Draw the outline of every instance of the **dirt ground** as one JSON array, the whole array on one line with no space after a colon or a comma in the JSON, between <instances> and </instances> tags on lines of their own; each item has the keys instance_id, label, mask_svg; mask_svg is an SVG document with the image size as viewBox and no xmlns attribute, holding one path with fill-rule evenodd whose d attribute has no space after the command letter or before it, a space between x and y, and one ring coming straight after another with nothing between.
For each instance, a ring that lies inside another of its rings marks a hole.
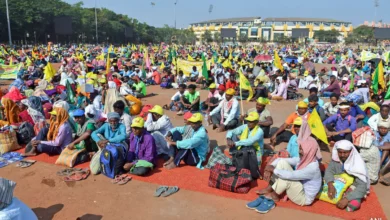
<instances>
[{"instance_id":1,"label":"dirt ground","mask_svg":"<svg viewBox=\"0 0 390 220\"><path fill-rule=\"evenodd\" d=\"M204 193L182 190L168 198L156 198L152 196L158 185L134 180L123 186L112 185L109 179L101 175L88 177L85 181L66 183L56 176L56 172L62 168L54 165L41 162L37 163L31 167L24 169L16 168L14 164L0 169L0 176L17 182L15 195L33 209L40 219L56 219L60 220L73 219L91 220L108 219L202 219L272 219L281 218L304 219L330 219L327 216L278 207L264 216L246 208L245 201L220 197ZM280 126L288 115L295 110L296 101L284 101L282 102L274 102L268 107L274 119L274 126ZM144 104L168 104L172 95L177 91L173 90L163 90L155 86L148 88L148 93L155 93L156 95L142 100ZM379 184L373 187L388 218L390 214L390 210L384 207L390 207L390 191L385 187ZM226 145L225 133L218 133L207 127L211 141L215 140L218 146ZM171 119L174 125L182 125L182 118L171 112L165 112ZM248 103L244 100L244 110L255 107L255 103ZM329 152L322 152L325 163L331 158ZM205 99L208 91L201 91L201 100ZM269 143L268 138L264 143ZM283 148L285 144L277 148Z\"/></svg>"}]
</instances>

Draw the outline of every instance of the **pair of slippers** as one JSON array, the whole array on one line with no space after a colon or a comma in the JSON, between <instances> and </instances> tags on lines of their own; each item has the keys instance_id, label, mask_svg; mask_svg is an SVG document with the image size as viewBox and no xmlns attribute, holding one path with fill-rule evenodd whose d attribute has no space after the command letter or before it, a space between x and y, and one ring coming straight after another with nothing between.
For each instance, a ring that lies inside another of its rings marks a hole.
<instances>
[{"instance_id":1,"label":"pair of slippers","mask_svg":"<svg viewBox=\"0 0 390 220\"><path fill-rule=\"evenodd\" d=\"M111 183L120 185L124 185L129 182L132 178L132 177L127 174L123 174L121 175L116 175L114 179L111 182Z\"/></svg>"},{"instance_id":2,"label":"pair of slippers","mask_svg":"<svg viewBox=\"0 0 390 220\"><path fill-rule=\"evenodd\" d=\"M35 163L37 161L33 160L23 160L19 162L16 166L17 167L25 168L29 167Z\"/></svg>"},{"instance_id":3,"label":"pair of slippers","mask_svg":"<svg viewBox=\"0 0 390 220\"><path fill-rule=\"evenodd\" d=\"M63 179L65 182L69 182L80 181L85 179L89 176L90 172L90 170L88 169L72 168L68 168L57 172L57 175L63 177Z\"/></svg>"},{"instance_id":4,"label":"pair of slippers","mask_svg":"<svg viewBox=\"0 0 390 220\"><path fill-rule=\"evenodd\" d=\"M62 177L65 176L69 176L77 172L80 172L84 169L78 168L67 168L62 170L61 170L56 173L57 175Z\"/></svg>"},{"instance_id":5,"label":"pair of slippers","mask_svg":"<svg viewBox=\"0 0 390 220\"><path fill-rule=\"evenodd\" d=\"M154 196L157 197L164 196L162 197L167 197L179 191L179 187L175 186L171 187L165 186L161 186L157 188L155 193Z\"/></svg>"}]
</instances>

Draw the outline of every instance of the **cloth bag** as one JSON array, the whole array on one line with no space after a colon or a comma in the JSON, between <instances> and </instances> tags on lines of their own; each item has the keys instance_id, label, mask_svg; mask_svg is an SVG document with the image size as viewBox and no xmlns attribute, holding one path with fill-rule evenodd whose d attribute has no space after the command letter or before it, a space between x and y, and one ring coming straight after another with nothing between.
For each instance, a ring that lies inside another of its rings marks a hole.
<instances>
[{"instance_id":1,"label":"cloth bag","mask_svg":"<svg viewBox=\"0 0 390 220\"><path fill-rule=\"evenodd\" d=\"M375 135L369 126L365 126L367 127L363 127L356 130L352 133L353 143L356 146L360 148L366 148L366 149L370 148L372 144L375 139Z\"/></svg>"},{"instance_id":2,"label":"cloth bag","mask_svg":"<svg viewBox=\"0 0 390 220\"><path fill-rule=\"evenodd\" d=\"M233 159L232 162L233 166L237 168L237 170L245 169L249 170L253 179L257 179L260 177L260 173L257 159L257 155L255 149L252 147L242 147L241 149L236 151L233 155Z\"/></svg>"},{"instance_id":3,"label":"cloth bag","mask_svg":"<svg viewBox=\"0 0 390 220\"><path fill-rule=\"evenodd\" d=\"M345 173L342 174L334 176L334 182L333 184L336 190L336 194L332 200L328 196L328 187L327 183L324 182L322 189L317 196L318 199L332 204L337 204L342 198L344 194L353 183L355 178Z\"/></svg>"},{"instance_id":4,"label":"cloth bag","mask_svg":"<svg viewBox=\"0 0 390 220\"><path fill-rule=\"evenodd\" d=\"M242 169L238 170L236 167L224 164L217 163L215 166L210 169L210 173L208 185L211 187L216 188L227 191L238 193L243 193L241 194L247 193L250 189L250 185L252 178L250 171L247 169Z\"/></svg>"},{"instance_id":5,"label":"cloth bag","mask_svg":"<svg viewBox=\"0 0 390 220\"><path fill-rule=\"evenodd\" d=\"M90 163L90 170L92 174L96 175L100 173L101 171L100 159L102 151L100 148L99 149L93 156Z\"/></svg>"},{"instance_id":6,"label":"cloth bag","mask_svg":"<svg viewBox=\"0 0 390 220\"><path fill-rule=\"evenodd\" d=\"M78 156L79 156L79 154L85 151L85 148L81 149L75 149L71 150L67 148L65 148L61 153L58 159L56 160L55 164L57 165L61 165L69 167L73 168L72 167L74 166Z\"/></svg>"},{"instance_id":7,"label":"cloth bag","mask_svg":"<svg viewBox=\"0 0 390 220\"><path fill-rule=\"evenodd\" d=\"M210 169L216 165L217 163L222 164L232 165L232 163L231 159L224 154L218 146L216 147L215 147L210 157L206 166L204 166L208 169Z\"/></svg>"},{"instance_id":8,"label":"cloth bag","mask_svg":"<svg viewBox=\"0 0 390 220\"><path fill-rule=\"evenodd\" d=\"M7 131L0 132L0 155L4 154L5 153L17 150L21 148L19 144L18 145L17 135L15 131L11 130L5 130Z\"/></svg>"}]
</instances>

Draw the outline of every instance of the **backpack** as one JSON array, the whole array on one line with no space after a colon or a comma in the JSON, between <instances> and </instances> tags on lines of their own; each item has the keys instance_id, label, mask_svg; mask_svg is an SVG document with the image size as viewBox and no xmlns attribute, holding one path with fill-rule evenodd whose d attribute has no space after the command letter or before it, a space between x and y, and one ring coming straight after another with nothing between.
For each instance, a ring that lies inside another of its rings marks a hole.
<instances>
[{"instance_id":1,"label":"backpack","mask_svg":"<svg viewBox=\"0 0 390 220\"><path fill-rule=\"evenodd\" d=\"M258 165L257 157L255 149L252 147L242 147L242 148L233 154L233 157L232 162L233 166L237 168L238 171L242 169L248 169L250 172L253 179L254 180L258 179L260 177L260 173Z\"/></svg>"},{"instance_id":2,"label":"backpack","mask_svg":"<svg viewBox=\"0 0 390 220\"><path fill-rule=\"evenodd\" d=\"M117 175L123 173L123 167L125 163L126 159L125 161L127 151L124 146L123 144L117 144L109 143L102 151L100 158L101 173L108 177L113 179Z\"/></svg>"},{"instance_id":3,"label":"backpack","mask_svg":"<svg viewBox=\"0 0 390 220\"><path fill-rule=\"evenodd\" d=\"M18 131L17 132L17 138L18 142L20 145L27 144L36 136L34 131L34 127L28 122L23 122L19 127Z\"/></svg>"}]
</instances>

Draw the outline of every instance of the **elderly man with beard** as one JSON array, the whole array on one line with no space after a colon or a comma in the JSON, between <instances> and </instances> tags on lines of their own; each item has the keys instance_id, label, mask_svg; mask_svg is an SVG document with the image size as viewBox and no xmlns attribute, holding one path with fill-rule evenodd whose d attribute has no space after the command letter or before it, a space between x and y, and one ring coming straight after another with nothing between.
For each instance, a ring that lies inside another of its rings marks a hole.
<instances>
[{"instance_id":1,"label":"elderly man with beard","mask_svg":"<svg viewBox=\"0 0 390 220\"><path fill-rule=\"evenodd\" d=\"M106 147L108 143L124 143L124 142L126 138L126 129L125 125L124 125L119 122L120 118L119 114L115 112L111 112L107 114L108 122L103 125L92 133L91 137L97 144L100 148L104 148Z\"/></svg>"}]
</instances>

